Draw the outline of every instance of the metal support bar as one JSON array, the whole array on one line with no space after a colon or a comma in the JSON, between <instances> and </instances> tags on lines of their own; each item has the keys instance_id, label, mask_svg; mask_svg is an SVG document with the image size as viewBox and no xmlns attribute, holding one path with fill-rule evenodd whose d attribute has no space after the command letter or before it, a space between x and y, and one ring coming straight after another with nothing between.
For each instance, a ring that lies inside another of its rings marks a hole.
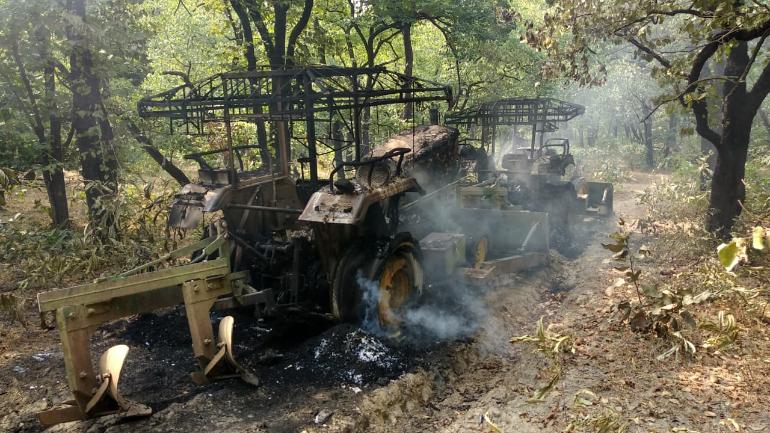
<instances>
[{"instance_id":1,"label":"metal support bar","mask_svg":"<svg viewBox=\"0 0 770 433\"><path fill-rule=\"evenodd\" d=\"M300 214L304 211L302 209L282 208L265 206L251 205L233 204L229 204L228 208L240 209L260 211L280 213L295 214Z\"/></svg>"},{"instance_id":2,"label":"metal support bar","mask_svg":"<svg viewBox=\"0 0 770 433\"><path fill-rule=\"evenodd\" d=\"M318 172L315 123L314 107L315 101L314 93L312 86L311 77L306 76L303 83L305 96L304 104L305 108L306 127L308 154L310 161L310 180L314 182L318 180Z\"/></svg>"},{"instance_id":3,"label":"metal support bar","mask_svg":"<svg viewBox=\"0 0 770 433\"><path fill-rule=\"evenodd\" d=\"M178 286L186 281L197 279L204 279L216 277L224 277L229 271L229 258L219 258L214 260L141 274L129 276L124 279L111 280L37 294L40 312L51 311L67 306L95 304L108 301L115 298L139 294L145 292L149 292L168 287Z\"/></svg>"}]
</instances>

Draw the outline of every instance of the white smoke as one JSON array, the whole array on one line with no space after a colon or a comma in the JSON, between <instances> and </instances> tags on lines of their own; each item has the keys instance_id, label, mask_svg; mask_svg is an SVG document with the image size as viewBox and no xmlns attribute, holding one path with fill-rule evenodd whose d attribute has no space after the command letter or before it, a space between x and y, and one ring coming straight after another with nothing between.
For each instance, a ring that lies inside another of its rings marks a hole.
<instances>
[{"instance_id":1,"label":"white smoke","mask_svg":"<svg viewBox=\"0 0 770 433\"><path fill-rule=\"evenodd\" d=\"M469 287L455 282L446 282L437 287L427 287L420 299L405 306L396 313L396 318L401 324L401 335L410 341L449 341L467 337L477 331L487 313L486 308L479 294ZM392 334L393 330L384 328L379 320L378 312L379 286L376 282L364 277L360 272L357 276L357 282L362 291L362 297L364 317L361 328L370 333L383 336Z\"/></svg>"}]
</instances>

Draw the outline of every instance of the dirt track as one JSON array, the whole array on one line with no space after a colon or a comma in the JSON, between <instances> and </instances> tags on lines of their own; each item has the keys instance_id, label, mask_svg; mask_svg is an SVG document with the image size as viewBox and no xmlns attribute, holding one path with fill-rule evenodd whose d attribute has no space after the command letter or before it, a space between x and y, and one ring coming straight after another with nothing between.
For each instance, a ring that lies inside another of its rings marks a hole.
<instances>
[{"instance_id":1,"label":"dirt track","mask_svg":"<svg viewBox=\"0 0 770 433\"><path fill-rule=\"evenodd\" d=\"M114 344L127 343L132 349L120 383L126 397L148 404L155 410L151 417L128 422L113 417L56 426L48 431L65 432L205 431L210 432L350 432L361 431L436 432L494 431L492 424L504 432L562 431L570 425L577 431L596 431L601 422L629 425L629 431L667 431L679 427L702 431L724 430L722 411L731 408L719 399L719 386L703 389L687 388L676 365L652 368L656 346L611 323L612 308L620 294L609 288L614 278L600 243L614 227L613 222L591 221L580 238L586 249L572 261L555 254L548 266L528 274L503 278L483 295L488 315L474 335L462 341L404 346L371 337L350 327L305 317L278 323L257 323L247 317L236 318L236 355L264 380L257 389L234 380L201 387L194 386L187 375L193 368L184 316L176 310L113 324L95 335L95 354ZM12 331L3 324L0 363L0 431L40 431L32 414L69 397L63 381L63 365L55 331ZM552 330L574 336L576 353L564 361L561 378L541 403L528 402L534 391L549 381L550 361L527 346L509 344L510 337L534 333L537 319L542 316ZM639 184L626 185L616 198L616 213L632 218L641 216L642 210L635 204L634 193L651 179L643 177ZM745 420L749 430L770 425L769 417L759 411ZM323 410L333 412L327 422L315 424L316 415ZM676 409L679 402L687 402L686 408Z\"/></svg>"}]
</instances>

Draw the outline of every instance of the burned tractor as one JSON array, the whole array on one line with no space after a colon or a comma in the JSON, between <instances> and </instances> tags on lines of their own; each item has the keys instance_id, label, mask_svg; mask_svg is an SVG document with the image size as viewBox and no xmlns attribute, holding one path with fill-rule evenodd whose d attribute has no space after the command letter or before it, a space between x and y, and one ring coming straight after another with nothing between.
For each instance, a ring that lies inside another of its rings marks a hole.
<instances>
[{"instance_id":1,"label":"burned tractor","mask_svg":"<svg viewBox=\"0 0 770 433\"><path fill-rule=\"evenodd\" d=\"M361 118L376 119L375 109L413 104L415 113L422 113L424 103L439 104L452 98L448 87L377 68L306 67L287 70L261 70L218 74L194 85L183 85L138 102L141 117L168 119L172 126L192 135L224 130L224 142L211 135L214 148L185 156L198 165L198 182L185 185L175 197L169 213L169 226L181 229L203 228L203 238L135 269L85 285L38 294L40 312L55 312L63 349L67 379L75 398L64 406L38 414L42 423L47 425L119 412L131 415L148 414L148 407L124 399L118 391L119 373L129 348L117 345L102 355L97 373L91 361L89 337L99 325L121 318L180 304L184 306L199 370L192 375L198 384L236 375L254 384L258 378L235 360L232 341L233 317L221 319L216 337L209 314L212 309L253 308L256 317L276 316L291 308L327 315L341 321L356 321L372 314L382 327L399 327L401 310L419 301L427 281L463 275L478 279L495 271L512 271L544 262L548 248L548 224L544 213L506 209L480 210L460 207L455 192L468 179L462 169L457 129L435 124L417 126L400 133L369 126L369 136L382 143L367 150ZM239 142L236 126L260 138L257 144Z\"/></svg>"},{"instance_id":2,"label":"burned tractor","mask_svg":"<svg viewBox=\"0 0 770 433\"><path fill-rule=\"evenodd\" d=\"M464 195L470 198L477 196L492 188L499 188L495 194L505 203L525 209L547 212L556 247L569 246L571 238L569 229L574 218L581 215L607 216L612 214L613 184L585 180L578 172L568 138L546 138L546 134L558 131L558 122L566 122L584 113L584 106L549 98L513 98L484 103L476 108L450 113L446 117L446 123L465 129L469 135L466 145L472 149L466 152L475 155L481 166L482 180L486 180L486 190L473 187L465 189ZM528 146L519 146L512 131L516 127L531 127L531 135ZM508 140L500 136L506 131Z\"/></svg>"}]
</instances>

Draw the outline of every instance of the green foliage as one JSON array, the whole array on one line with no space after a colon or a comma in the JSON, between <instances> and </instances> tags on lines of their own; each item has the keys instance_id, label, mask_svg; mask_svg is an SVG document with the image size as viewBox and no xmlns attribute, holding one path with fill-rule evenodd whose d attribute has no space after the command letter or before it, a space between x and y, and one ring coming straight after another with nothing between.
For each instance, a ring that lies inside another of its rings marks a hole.
<instances>
[{"instance_id":1,"label":"green foliage","mask_svg":"<svg viewBox=\"0 0 770 433\"><path fill-rule=\"evenodd\" d=\"M157 257L163 251L173 249L176 244L174 233L170 233L165 226L171 190L154 184L140 185L128 184L110 206L119 211L112 215L117 219L110 227L116 227L122 236L97 237L98 229L90 223L80 232L69 229L43 228L29 223L22 217L0 224L0 262L13 263L15 267L10 271L19 277L15 285L21 289L31 288L46 289L65 286L137 266Z\"/></svg>"},{"instance_id":2,"label":"green foliage","mask_svg":"<svg viewBox=\"0 0 770 433\"><path fill-rule=\"evenodd\" d=\"M747 265L752 263L753 258L755 262L767 255L770 242L770 230L758 225L751 230L751 235L746 237L735 237L727 243L720 244L717 248L717 256L721 264L727 272L734 272L739 265Z\"/></svg>"},{"instance_id":3,"label":"green foliage","mask_svg":"<svg viewBox=\"0 0 770 433\"><path fill-rule=\"evenodd\" d=\"M634 145L621 145L613 143L599 143L593 147L571 147L571 150L579 167L580 172L588 179L612 183L617 185L631 181L633 177L630 170L637 168L629 163L639 151L639 147Z\"/></svg>"},{"instance_id":4,"label":"green foliage","mask_svg":"<svg viewBox=\"0 0 770 433\"><path fill-rule=\"evenodd\" d=\"M712 348L716 350L722 350L734 344L738 339L740 329L737 324L735 317L720 310L716 322L706 321L700 325L701 328L712 333L712 336L707 339L703 346L706 348Z\"/></svg>"},{"instance_id":5,"label":"green foliage","mask_svg":"<svg viewBox=\"0 0 770 433\"><path fill-rule=\"evenodd\" d=\"M694 252L700 252L704 253L711 248L713 237L702 228L702 219L708 208L709 192L701 188L700 181L700 168L705 166L705 158L702 165L698 166L693 164L679 170L671 176L662 178L649 187L638 196L640 203L646 206L648 215L645 220L650 231L669 234L674 236L663 237L662 241L666 243L667 248L663 249L670 257L683 256L688 256Z\"/></svg>"}]
</instances>

